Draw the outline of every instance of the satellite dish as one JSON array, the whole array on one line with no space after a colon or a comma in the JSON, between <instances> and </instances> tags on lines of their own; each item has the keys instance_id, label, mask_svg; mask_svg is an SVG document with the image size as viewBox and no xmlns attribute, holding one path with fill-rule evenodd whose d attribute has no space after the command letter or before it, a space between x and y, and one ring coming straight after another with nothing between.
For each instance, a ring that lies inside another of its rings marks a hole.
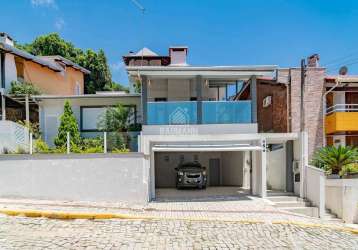
<instances>
[{"instance_id":1,"label":"satellite dish","mask_svg":"<svg viewBox=\"0 0 358 250\"><path fill-rule=\"evenodd\" d=\"M348 69L347 66L342 66L339 70L339 75L346 75L348 73Z\"/></svg>"}]
</instances>

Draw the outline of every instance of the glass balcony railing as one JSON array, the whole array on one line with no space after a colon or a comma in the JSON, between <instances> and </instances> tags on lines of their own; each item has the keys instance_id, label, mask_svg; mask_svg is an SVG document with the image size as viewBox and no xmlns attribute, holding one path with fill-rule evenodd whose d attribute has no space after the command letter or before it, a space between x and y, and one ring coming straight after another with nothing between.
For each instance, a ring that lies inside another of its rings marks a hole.
<instances>
[{"instance_id":1,"label":"glass balcony railing","mask_svg":"<svg viewBox=\"0 0 358 250\"><path fill-rule=\"evenodd\" d=\"M202 124L226 124L247 123L251 123L251 101L204 101L203 104Z\"/></svg>"},{"instance_id":2,"label":"glass balcony railing","mask_svg":"<svg viewBox=\"0 0 358 250\"><path fill-rule=\"evenodd\" d=\"M178 102L148 102L147 111L147 125L165 125L188 124L198 124L197 102L193 101L182 101ZM202 101L202 124L226 124L247 123L251 123L251 101Z\"/></svg>"},{"instance_id":3,"label":"glass balcony railing","mask_svg":"<svg viewBox=\"0 0 358 250\"><path fill-rule=\"evenodd\" d=\"M147 121L148 125L165 125L174 124L172 125L179 124L197 124L197 102L191 101L181 101L179 102L148 102L148 106Z\"/></svg>"}]
</instances>

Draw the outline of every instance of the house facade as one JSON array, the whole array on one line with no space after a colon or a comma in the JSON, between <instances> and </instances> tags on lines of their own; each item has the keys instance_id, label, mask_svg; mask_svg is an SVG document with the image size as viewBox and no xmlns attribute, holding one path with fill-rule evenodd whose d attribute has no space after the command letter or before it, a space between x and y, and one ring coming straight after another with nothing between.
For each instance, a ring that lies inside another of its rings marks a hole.
<instances>
[{"instance_id":1,"label":"house facade","mask_svg":"<svg viewBox=\"0 0 358 250\"><path fill-rule=\"evenodd\" d=\"M140 152L144 153L146 159L145 163L149 178L148 183L149 199L155 199L157 188L175 188L176 166L182 162L198 161L207 168L209 186L237 186L250 190L254 194L265 197L268 189L292 192L299 194L303 192L298 176L294 179L293 165L295 161L298 168L308 161L308 156L304 157L308 147L304 147L305 143L305 136L298 130L291 131L286 128L288 122L277 131L269 129L263 131L259 127L262 122L261 109L258 98L262 98L260 79L274 79L278 68L274 65L232 66L208 66L204 67L190 66L186 60L189 48L182 46L169 48L169 61L166 65L151 62L151 58L155 60L161 57L151 51L146 50L124 56L124 60L130 81L134 84L141 83L142 132L140 138ZM250 93L245 99L236 98L243 89L249 89ZM299 176L299 169L295 174Z\"/></svg>"}]
</instances>

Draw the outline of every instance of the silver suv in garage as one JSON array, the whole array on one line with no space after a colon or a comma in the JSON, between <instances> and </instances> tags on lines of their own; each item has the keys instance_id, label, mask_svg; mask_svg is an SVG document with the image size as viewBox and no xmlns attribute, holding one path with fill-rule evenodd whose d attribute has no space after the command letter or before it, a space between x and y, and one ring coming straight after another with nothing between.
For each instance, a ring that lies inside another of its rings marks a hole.
<instances>
[{"instance_id":1,"label":"silver suv in garage","mask_svg":"<svg viewBox=\"0 0 358 250\"><path fill-rule=\"evenodd\" d=\"M185 187L196 187L200 189L204 188L205 190L207 181L206 168L202 166L199 162L189 162L185 163L179 164L180 165L174 169L177 171L176 185L177 189L179 189Z\"/></svg>"}]
</instances>

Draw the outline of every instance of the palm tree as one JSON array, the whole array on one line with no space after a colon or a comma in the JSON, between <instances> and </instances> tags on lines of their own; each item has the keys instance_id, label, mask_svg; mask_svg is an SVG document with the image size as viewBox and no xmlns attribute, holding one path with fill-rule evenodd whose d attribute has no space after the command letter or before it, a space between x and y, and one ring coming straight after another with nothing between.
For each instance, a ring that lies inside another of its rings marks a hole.
<instances>
[{"instance_id":1,"label":"palm tree","mask_svg":"<svg viewBox=\"0 0 358 250\"><path fill-rule=\"evenodd\" d=\"M342 168L347 165L358 161L358 149L353 147L347 146L348 147L342 146L336 147L332 146L328 146L322 148L315 152L313 157L312 164L317 167L325 169L328 172L332 174L339 174Z\"/></svg>"}]
</instances>

